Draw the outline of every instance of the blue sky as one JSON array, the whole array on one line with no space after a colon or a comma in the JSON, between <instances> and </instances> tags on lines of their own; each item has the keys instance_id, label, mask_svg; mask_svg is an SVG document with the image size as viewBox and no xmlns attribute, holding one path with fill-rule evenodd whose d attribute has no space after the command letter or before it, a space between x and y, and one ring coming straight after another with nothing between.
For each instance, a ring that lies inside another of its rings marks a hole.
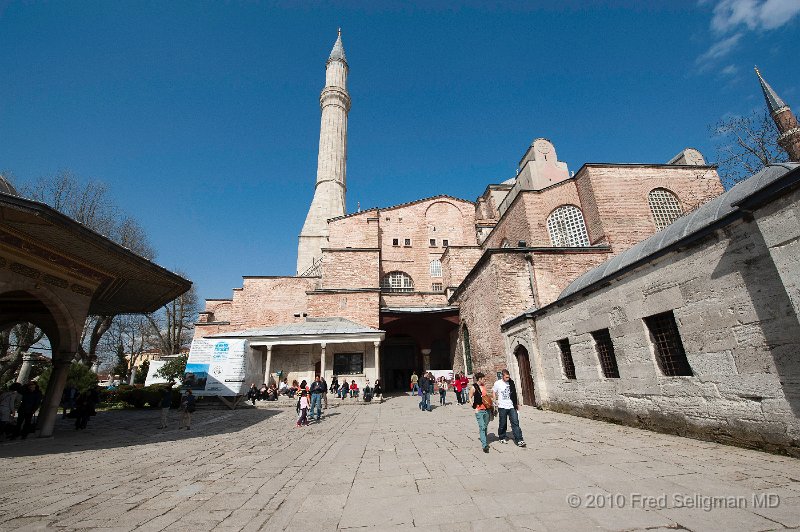
<instances>
[{"instance_id":1,"label":"blue sky","mask_svg":"<svg viewBox=\"0 0 800 532\"><path fill-rule=\"evenodd\" d=\"M162 266L187 272L203 298L229 297L244 275L293 275L298 236L313 193L319 132L318 97L324 83L325 62L341 25L349 66L348 210L396 204L441 193L474 200L488 185L513 177L517 163L534 137L548 137L573 171L586 162L664 162L686 146L697 147L713 162L715 156L708 126L729 114L746 114L764 104L752 67L756 64L781 97L800 111L800 21L798 0L708 0L700 2L541 2L465 2L425 2L415 6L402 2L120 2L96 1L0 2L0 169L13 172L17 186L63 169L107 184L115 200L146 227Z\"/></svg>"}]
</instances>

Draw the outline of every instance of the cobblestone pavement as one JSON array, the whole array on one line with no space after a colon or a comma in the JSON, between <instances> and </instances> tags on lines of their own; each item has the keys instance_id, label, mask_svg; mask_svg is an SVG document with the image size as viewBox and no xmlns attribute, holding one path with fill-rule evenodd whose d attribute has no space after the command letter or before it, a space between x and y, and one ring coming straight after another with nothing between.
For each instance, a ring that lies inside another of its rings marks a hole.
<instances>
[{"instance_id":1,"label":"cobblestone pavement","mask_svg":"<svg viewBox=\"0 0 800 532\"><path fill-rule=\"evenodd\" d=\"M415 526L427 530L639 530L678 529L701 530L774 530L800 526L800 460L655 433L527 408L520 413L527 449L492 441L488 455L480 449L474 415L469 408L451 404L428 413L419 411L414 397L389 397L382 405L332 407L318 424L295 429L292 411L263 407L233 411L211 410L196 413L191 431L158 430L158 411L123 411L103 413L92 419L88 430L77 433L63 420L54 439L32 439L0 444L0 530L242 530L407 530ZM177 428L177 414L172 413L172 426ZM498 428L493 420L490 434Z\"/></svg>"}]
</instances>

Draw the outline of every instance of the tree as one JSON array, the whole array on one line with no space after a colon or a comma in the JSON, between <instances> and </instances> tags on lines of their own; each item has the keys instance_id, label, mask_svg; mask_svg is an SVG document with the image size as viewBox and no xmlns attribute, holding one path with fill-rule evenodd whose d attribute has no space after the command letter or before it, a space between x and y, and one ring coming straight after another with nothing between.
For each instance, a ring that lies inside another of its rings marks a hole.
<instances>
[{"instance_id":1,"label":"tree","mask_svg":"<svg viewBox=\"0 0 800 532\"><path fill-rule=\"evenodd\" d=\"M136 366L145 352L152 347L154 340L149 322L143 315L120 315L115 318L103 339L101 353L104 363L112 362L115 358L120 364L124 360L124 374L130 376L132 384L135 375L127 370ZM114 367L115 374L123 374L121 367Z\"/></svg>"},{"instance_id":2,"label":"tree","mask_svg":"<svg viewBox=\"0 0 800 532\"><path fill-rule=\"evenodd\" d=\"M47 204L57 210L147 259L154 259L155 253L142 228L134 218L124 214L108 195L108 190L105 184L91 180L84 182L69 171L62 171L53 176L43 177L30 186L23 187L22 195ZM85 323L77 358L89 366L96 361L101 338L110 329L115 317L114 315L94 315L88 317Z\"/></svg>"},{"instance_id":3,"label":"tree","mask_svg":"<svg viewBox=\"0 0 800 532\"><path fill-rule=\"evenodd\" d=\"M180 355L172 357L166 360L166 362L156 373L156 375L169 381L177 382L181 381L185 372L186 365L188 358L188 354L180 354Z\"/></svg>"},{"instance_id":4,"label":"tree","mask_svg":"<svg viewBox=\"0 0 800 532\"><path fill-rule=\"evenodd\" d=\"M746 116L734 116L720 120L711 130L717 143L718 171L724 187L728 189L738 182L761 170L767 165L787 161L789 156L777 142L778 135L776 127L767 111L756 111Z\"/></svg>"},{"instance_id":5,"label":"tree","mask_svg":"<svg viewBox=\"0 0 800 532\"><path fill-rule=\"evenodd\" d=\"M70 366L67 379L67 383L72 383L81 393L97 385L98 381L97 375L89 368L83 364L73 362ZM41 389L45 390L49 382L52 372L52 366L43 371L38 381Z\"/></svg>"},{"instance_id":6,"label":"tree","mask_svg":"<svg viewBox=\"0 0 800 532\"><path fill-rule=\"evenodd\" d=\"M31 347L40 341L44 336L43 331L31 323L23 322L25 323L19 323L3 331L0 331L0 386L14 380L22 364L23 353L29 351ZM30 377L36 377L33 373Z\"/></svg>"},{"instance_id":7,"label":"tree","mask_svg":"<svg viewBox=\"0 0 800 532\"><path fill-rule=\"evenodd\" d=\"M146 379L149 369L150 364L149 360L145 360L137 369L133 384L145 384Z\"/></svg>"},{"instance_id":8,"label":"tree","mask_svg":"<svg viewBox=\"0 0 800 532\"><path fill-rule=\"evenodd\" d=\"M148 314L147 318L150 322L157 344L162 356L179 354L183 348L189 346L198 310L197 295L194 285L189 290L166 305L156 313Z\"/></svg>"}]
</instances>

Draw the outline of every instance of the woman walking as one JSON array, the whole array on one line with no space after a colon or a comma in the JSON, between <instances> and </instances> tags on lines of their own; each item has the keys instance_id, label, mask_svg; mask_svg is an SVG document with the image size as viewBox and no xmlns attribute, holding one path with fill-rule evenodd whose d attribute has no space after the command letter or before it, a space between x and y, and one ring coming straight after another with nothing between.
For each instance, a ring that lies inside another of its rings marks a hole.
<instances>
[{"instance_id":1,"label":"woman walking","mask_svg":"<svg viewBox=\"0 0 800 532\"><path fill-rule=\"evenodd\" d=\"M487 430L490 419L488 408L491 408L492 404L491 396L487 393L485 385L485 375L478 371L475 375L475 383L470 387L469 396L472 406L475 411L476 418L479 430L479 436L484 453L489 453L489 448L487 438Z\"/></svg>"},{"instance_id":2,"label":"woman walking","mask_svg":"<svg viewBox=\"0 0 800 532\"><path fill-rule=\"evenodd\" d=\"M446 379L442 376L439 381L439 385L440 405L446 405L446 395L448 387L448 383Z\"/></svg>"},{"instance_id":3,"label":"woman walking","mask_svg":"<svg viewBox=\"0 0 800 532\"><path fill-rule=\"evenodd\" d=\"M309 425L307 417L309 407L308 392L305 390L301 390L300 394L299 405L299 411L300 411L296 426L299 427L302 425L305 426Z\"/></svg>"}]
</instances>

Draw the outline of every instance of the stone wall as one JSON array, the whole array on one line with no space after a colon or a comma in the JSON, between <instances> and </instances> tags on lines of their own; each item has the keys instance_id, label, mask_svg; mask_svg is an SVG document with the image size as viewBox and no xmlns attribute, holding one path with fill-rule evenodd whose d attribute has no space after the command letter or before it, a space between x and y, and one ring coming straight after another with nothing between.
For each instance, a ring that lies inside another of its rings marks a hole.
<instances>
[{"instance_id":1,"label":"stone wall","mask_svg":"<svg viewBox=\"0 0 800 532\"><path fill-rule=\"evenodd\" d=\"M739 220L694 244L688 249L674 252L635 270L590 294L573 297L523 326L507 331L506 349L522 343L530 350L539 403L546 408L584 416L602 418L663 431L800 454L800 358L800 325L796 311L798 249L781 249L785 244L797 246L800 230L795 217L800 203L800 193L795 192L791 197L756 211L755 221ZM694 376L666 377L657 366L652 338L642 318L672 310ZM603 378L591 332L608 327L621 378ZM577 379L566 379L557 340L570 341Z\"/></svg>"},{"instance_id":2,"label":"stone wall","mask_svg":"<svg viewBox=\"0 0 800 532\"><path fill-rule=\"evenodd\" d=\"M482 253L482 249L478 246L452 246L447 249L442 257L443 283L445 288L459 286L463 281L466 276L476 264Z\"/></svg>"}]
</instances>

